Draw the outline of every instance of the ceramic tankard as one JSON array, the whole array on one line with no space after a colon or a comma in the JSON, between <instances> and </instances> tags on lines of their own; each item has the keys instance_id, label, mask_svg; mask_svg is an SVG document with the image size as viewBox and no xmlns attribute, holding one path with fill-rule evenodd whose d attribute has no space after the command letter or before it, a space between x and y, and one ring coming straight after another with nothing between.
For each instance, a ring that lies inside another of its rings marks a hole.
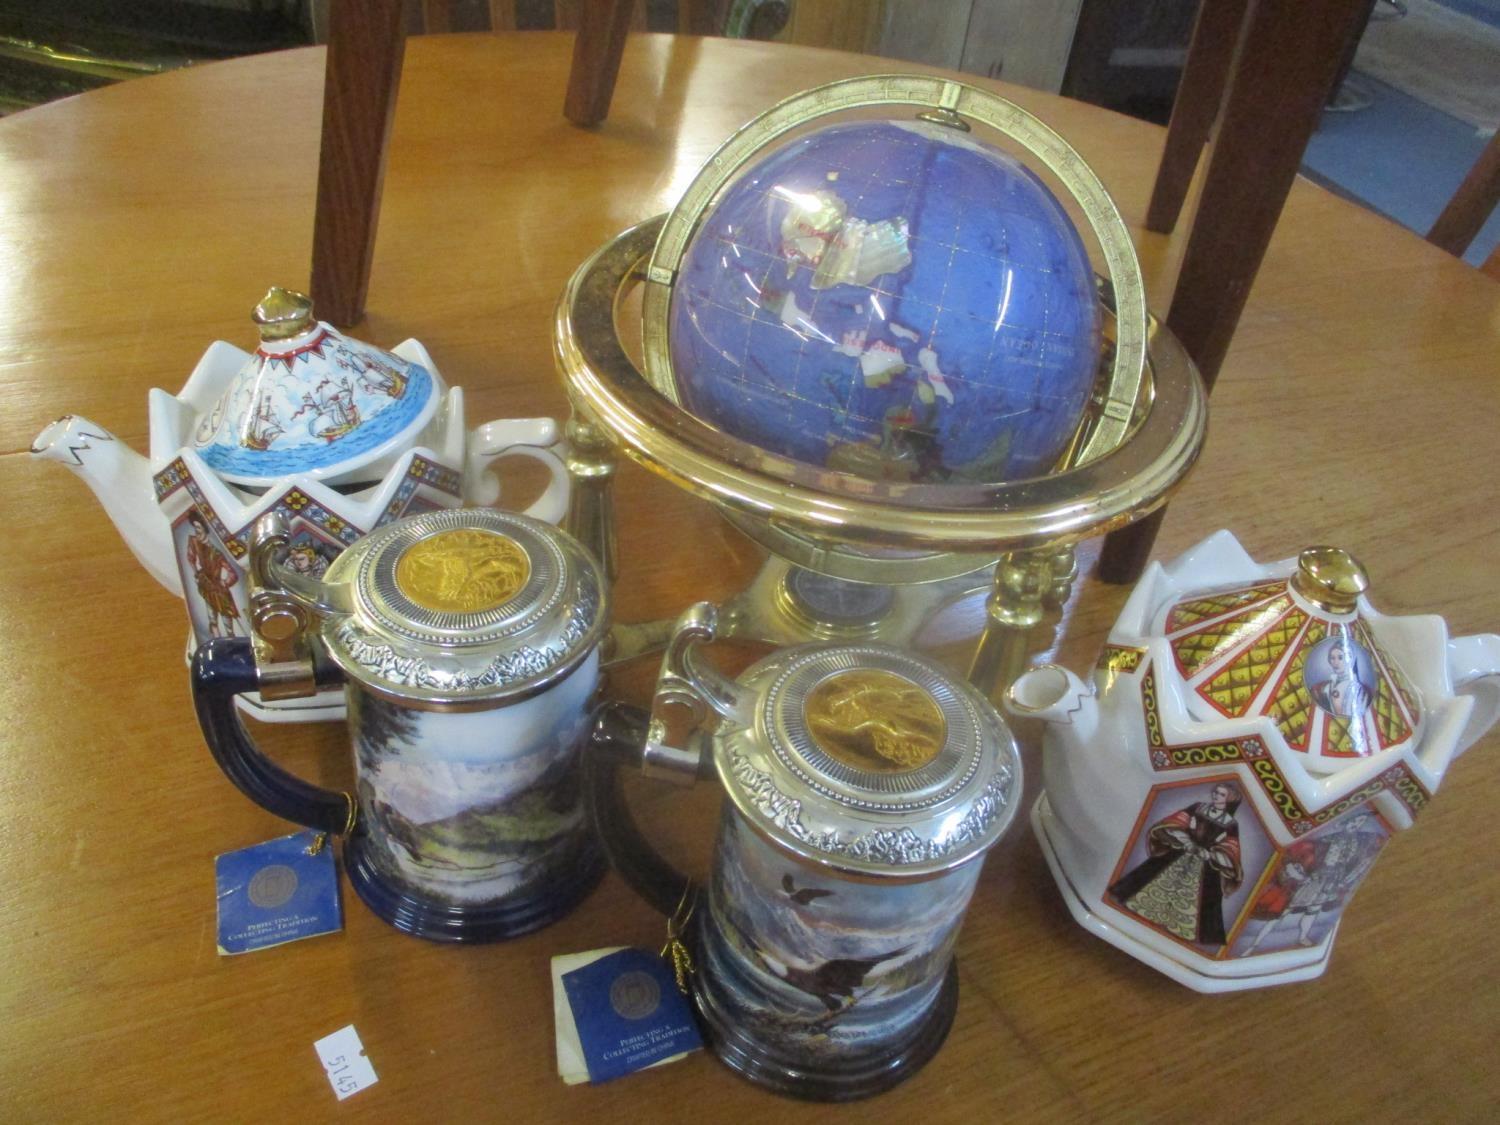
<instances>
[{"instance_id":1,"label":"ceramic tankard","mask_svg":"<svg viewBox=\"0 0 1500 1125\"><path fill-rule=\"evenodd\" d=\"M590 753L591 799L604 847L627 880L665 914L691 914L692 994L714 1052L732 1069L779 1092L821 1100L845 1100L881 1092L912 1073L936 1053L952 1022L958 992L953 946L986 852L1008 828L1021 792L1020 760L1007 728L986 700L924 659L883 645L812 645L777 651L731 681L702 661L694 646L714 638L715 611L703 602L679 619L659 680L651 717L613 703L600 712ZM619 793L616 763L638 763L647 775L686 781L713 773L727 794L708 888L701 897L651 849L630 819ZM669 745L666 714L685 703L696 718L693 733Z\"/></svg>"},{"instance_id":2,"label":"ceramic tankard","mask_svg":"<svg viewBox=\"0 0 1500 1125\"><path fill-rule=\"evenodd\" d=\"M258 527L252 551L251 616L256 638L217 638L200 647L192 664L195 705L208 746L228 777L252 799L279 816L330 833L348 833L343 855L351 884L374 913L404 932L438 940L472 942L509 938L545 925L566 913L590 890L604 869L587 822L581 786L580 751L598 678L598 644L606 623L604 587L597 566L575 540L545 522L488 508L427 512L382 527L338 556L320 581L286 566L287 529L273 518ZM355 796L311 786L278 768L258 751L235 712L234 697L251 690L274 699L333 685L344 687L356 775Z\"/></svg>"},{"instance_id":3,"label":"ceramic tankard","mask_svg":"<svg viewBox=\"0 0 1500 1125\"><path fill-rule=\"evenodd\" d=\"M1409 828L1431 799L1454 761L1500 717L1500 635L1450 638L1440 617L1391 617L1373 609L1363 568L1344 550L1319 546L1277 563L1257 564L1228 532L1218 532L1167 566L1153 564L1130 596L1088 685L1057 665L1033 669L1012 685L1007 701L1013 711L1046 719L1044 789L1031 818L1054 877L1075 918L1091 932L1196 991L1217 992L1309 979L1326 968L1345 908L1393 834Z\"/></svg>"}]
</instances>

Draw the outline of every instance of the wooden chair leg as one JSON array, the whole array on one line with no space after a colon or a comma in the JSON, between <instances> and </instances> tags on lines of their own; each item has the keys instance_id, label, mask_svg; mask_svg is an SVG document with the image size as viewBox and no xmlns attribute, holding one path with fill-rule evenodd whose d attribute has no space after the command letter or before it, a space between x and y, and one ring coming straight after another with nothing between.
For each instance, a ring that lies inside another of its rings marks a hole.
<instances>
[{"instance_id":1,"label":"wooden chair leg","mask_svg":"<svg viewBox=\"0 0 1500 1125\"><path fill-rule=\"evenodd\" d=\"M404 48L402 0L333 0L330 12L320 160L314 230L311 290L319 316L343 327L355 324L363 315L375 238L385 160Z\"/></svg>"},{"instance_id":2,"label":"wooden chair leg","mask_svg":"<svg viewBox=\"0 0 1500 1125\"><path fill-rule=\"evenodd\" d=\"M564 108L566 118L581 127L599 124L607 116L634 8L633 0L584 0L576 38Z\"/></svg>"},{"instance_id":3,"label":"wooden chair leg","mask_svg":"<svg viewBox=\"0 0 1500 1125\"><path fill-rule=\"evenodd\" d=\"M1219 110L1244 20L1248 0L1204 0L1199 9L1183 71L1173 105L1166 139L1145 223L1147 230L1168 234L1175 227L1203 146L1207 141Z\"/></svg>"},{"instance_id":4,"label":"wooden chair leg","mask_svg":"<svg viewBox=\"0 0 1500 1125\"><path fill-rule=\"evenodd\" d=\"M1498 244L1480 267L1482 272L1500 282L1500 244Z\"/></svg>"},{"instance_id":5,"label":"wooden chair leg","mask_svg":"<svg viewBox=\"0 0 1500 1125\"><path fill-rule=\"evenodd\" d=\"M422 31L429 34L447 33L453 31L453 0L421 0L420 8L423 22Z\"/></svg>"},{"instance_id":6,"label":"wooden chair leg","mask_svg":"<svg viewBox=\"0 0 1500 1125\"><path fill-rule=\"evenodd\" d=\"M1350 38L1362 29L1368 0L1326 0L1312 5L1302 0L1258 0L1249 14L1167 321L1195 361L1210 391L1217 377L1255 277ZM1106 536L1098 571L1104 581L1133 583L1145 567L1161 516Z\"/></svg>"},{"instance_id":7,"label":"wooden chair leg","mask_svg":"<svg viewBox=\"0 0 1500 1125\"><path fill-rule=\"evenodd\" d=\"M1500 132L1490 141L1426 236L1428 241L1456 256L1462 256L1500 201Z\"/></svg>"}]
</instances>

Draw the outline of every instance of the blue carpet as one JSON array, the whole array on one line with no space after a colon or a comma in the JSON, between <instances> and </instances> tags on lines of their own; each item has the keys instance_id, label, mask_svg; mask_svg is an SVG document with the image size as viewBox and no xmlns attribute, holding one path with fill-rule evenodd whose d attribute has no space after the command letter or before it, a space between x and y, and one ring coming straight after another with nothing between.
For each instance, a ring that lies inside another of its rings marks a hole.
<instances>
[{"instance_id":1,"label":"blue carpet","mask_svg":"<svg viewBox=\"0 0 1500 1125\"><path fill-rule=\"evenodd\" d=\"M1487 144L1487 139L1467 124L1366 75L1356 73L1355 82L1375 99L1369 108L1354 112L1325 114L1304 155L1303 172L1315 180L1424 235ZM1464 256L1472 265L1480 265L1500 240L1500 211L1497 207Z\"/></svg>"},{"instance_id":2,"label":"blue carpet","mask_svg":"<svg viewBox=\"0 0 1500 1125\"><path fill-rule=\"evenodd\" d=\"M1449 10L1471 17L1496 28L1500 28L1500 0L1434 0L1438 5Z\"/></svg>"}]
</instances>

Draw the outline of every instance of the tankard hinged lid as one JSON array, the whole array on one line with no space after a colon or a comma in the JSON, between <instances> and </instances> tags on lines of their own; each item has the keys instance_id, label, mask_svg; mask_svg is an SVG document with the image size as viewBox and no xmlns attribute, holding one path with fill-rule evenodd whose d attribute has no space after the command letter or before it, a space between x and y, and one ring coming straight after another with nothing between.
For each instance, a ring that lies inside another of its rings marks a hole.
<instances>
[{"instance_id":1,"label":"tankard hinged lid","mask_svg":"<svg viewBox=\"0 0 1500 1125\"><path fill-rule=\"evenodd\" d=\"M576 668L596 646L606 625L604 585L596 563L575 539L549 524L515 513L486 508L433 511L393 522L354 544L334 561L324 580L324 588L339 589L345 613L330 615L321 632L328 652L347 675L381 694L418 707L485 707L515 700L544 690Z\"/></svg>"},{"instance_id":2,"label":"tankard hinged lid","mask_svg":"<svg viewBox=\"0 0 1500 1125\"><path fill-rule=\"evenodd\" d=\"M747 720L753 708L753 723L725 725L715 747L716 768L737 810L770 841L803 858L857 874L907 879L928 877L956 867L986 851L1007 830L1021 795L1021 765L1015 743L995 708L971 688L922 657L876 644L789 648L752 667L741 680Z\"/></svg>"}]
</instances>

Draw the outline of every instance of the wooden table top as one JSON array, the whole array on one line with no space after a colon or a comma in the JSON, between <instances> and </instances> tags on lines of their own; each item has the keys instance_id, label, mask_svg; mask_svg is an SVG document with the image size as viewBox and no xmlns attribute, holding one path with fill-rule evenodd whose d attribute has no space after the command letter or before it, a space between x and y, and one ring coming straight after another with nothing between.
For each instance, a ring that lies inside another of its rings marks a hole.
<instances>
[{"instance_id":1,"label":"wooden table top","mask_svg":"<svg viewBox=\"0 0 1500 1125\"><path fill-rule=\"evenodd\" d=\"M787 1102L750 1087L704 1056L598 1088L565 1088L555 1074L548 958L557 953L660 940L661 921L613 876L564 923L505 946L447 949L395 933L347 895L345 933L234 959L215 955L213 857L289 830L237 794L208 757L192 715L183 665L184 611L136 563L82 483L26 453L34 433L61 412L80 411L144 452L148 387L178 389L210 340L252 341L248 312L268 284L307 284L324 56L313 48L204 66L89 93L0 120L0 483L7 531L0 543L1 753L0 1117L57 1121L122 1110L131 1118L308 1118L564 1120L894 1120L1494 1117L1500 1016L1500 867L1490 856L1500 737L1493 732L1459 762L1415 832L1392 843L1348 911L1330 970L1321 981L1232 996L1198 997L1087 935L1071 921L1023 825L992 854L958 945L962 994L955 1029L936 1061L904 1086L853 1111ZM1377 216L1302 181L1294 189L1215 394L1207 453L1173 505L1157 549L1163 558L1228 525L1259 558L1284 558L1310 542L1343 543L1363 558L1384 611L1442 613L1456 635L1500 627L1500 285ZM892 69L889 61L781 46L662 37L632 38L609 122L590 133L560 117L571 39L535 34L413 39L397 108L364 338L387 346L416 335L470 399L470 419L565 412L550 355L551 311L569 271L609 235L670 206L713 147L771 101L826 79ZM757 556L700 503L629 465L620 473L621 621L669 615L695 598L727 596L754 572ZM1136 235L1154 309L1164 310L1183 239L1140 232L1162 130L1054 96L993 84L1067 136L1104 179ZM716 796L705 785L687 796L639 790L640 806L684 865L704 868ZM279 728L267 741L286 767L327 785L347 785L350 768L342 727ZM1091 662L1125 594L1086 580L1069 608L1059 657L1080 671ZM336 1104L311 1043L352 1021L381 1079L377 1086ZM619 682L639 700L650 670Z\"/></svg>"}]
</instances>

